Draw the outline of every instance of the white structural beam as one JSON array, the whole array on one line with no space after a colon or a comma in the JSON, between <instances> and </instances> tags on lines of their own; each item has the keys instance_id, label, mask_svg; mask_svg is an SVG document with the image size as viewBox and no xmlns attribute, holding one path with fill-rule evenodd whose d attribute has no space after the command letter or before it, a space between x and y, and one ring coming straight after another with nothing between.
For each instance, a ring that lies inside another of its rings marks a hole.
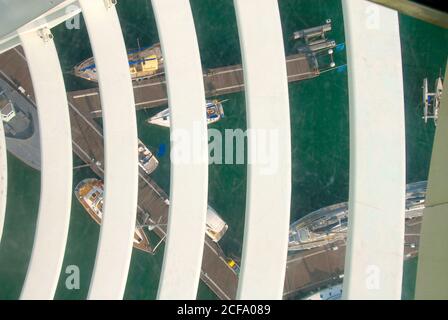
<instances>
[{"instance_id":1,"label":"white structural beam","mask_svg":"<svg viewBox=\"0 0 448 320\"><path fill-rule=\"evenodd\" d=\"M404 234L405 208L405 140L404 105L401 51L398 16L397 12L363 0L342 0L347 47L350 113L350 178L348 240L345 264L344 289L344 297L348 299L401 299Z\"/></svg>"},{"instance_id":2,"label":"white structural beam","mask_svg":"<svg viewBox=\"0 0 448 320\"><path fill-rule=\"evenodd\" d=\"M102 109L104 134L105 156L105 172L104 211L96 259L88 299L122 299L125 289L132 251L136 220L138 181L138 164L137 127L133 92L125 46L115 6L103 0L79 0L86 24L97 68Z\"/></svg>"},{"instance_id":3,"label":"white structural beam","mask_svg":"<svg viewBox=\"0 0 448 320\"><path fill-rule=\"evenodd\" d=\"M171 119L171 184L169 216L167 238L164 259L158 294L158 299L195 299L199 282L204 242L206 221L208 186L208 158L206 116L204 112L205 96L199 51L189 0L152 0L153 7L160 36L166 69L168 97Z\"/></svg>"},{"instance_id":4,"label":"white structural beam","mask_svg":"<svg viewBox=\"0 0 448 320\"><path fill-rule=\"evenodd\" d=\"M27 274L21 295L21 299L52 299L56 289L63 260L69 226L72 194L72 151L71 132L67 98L61 69L55 46L48 28L19 34L27 59L35 94L39 118L41 153L41 192L38 217L32 254Z\"/></svg>"},{"instance_id":5,"label":"white structural beam","mask_svg":"<svg viewBox=\"0 0 448 320\"><path fill-rule=\"evenodd\" d=\"M443 92L434 140L432 155L429 173L427 194L425 204L425 208L421 232L421 238L419 248L418 264L415 294L415 299L448 299L448 277L446 272L448 269L448 240L447 236L448 232L448 169L447 165L448 153L448 80L448 63L447 65L444 78L445 79Z\"/></svg>"},{"instance_id":6,"label":"white structural beam","mask_svg":"<svg viewBox=\"0 0 448 320\"><path fill-rule=\"evenodd\" d=\"M3 124L1 124L0 127L0 245L1 243L6 209L7 195L7 149L5 139Z\"/></svg>"},{"instance_id":7,"label":"white structural beam","mask_svg":"<svg viewBox=\"0 0 448 320\"><path fill-rule=\"evenodd\" d=\"M247 184L246 215L241 274L236 298L243 299L282 299L286 264L290 215L291 179L291 155L290 122L287 75L280 17L277 0L234 0L235 5L242 55L246 93L248 140L248 152L249 158Z\"/></svg>"},{"instance_id":8,"label":"white structural beam","mask_svg":"<svg viewBox=\"0 0 448 320\"><path fill-rule=\"evenodd\" d=\"M75 0L41 1L17 0L5 0L0 5L0 11L10 13L10 15L4 15L3 19L0 23L2 28L0 28L0 54L20 44L19 32L27 31L38 30L43 23L50 29L59 24L67 20L71 19L75 16L80 13L80 9L74 4ZM6 35L2 33L8 30L14 30Z\"/></svg>"}]
</instances>

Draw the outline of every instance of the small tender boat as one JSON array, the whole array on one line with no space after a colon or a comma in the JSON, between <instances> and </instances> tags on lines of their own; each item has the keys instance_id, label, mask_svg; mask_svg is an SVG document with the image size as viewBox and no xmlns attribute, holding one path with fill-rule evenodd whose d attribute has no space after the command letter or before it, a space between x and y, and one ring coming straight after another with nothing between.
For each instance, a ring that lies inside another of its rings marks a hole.
<instances>
[{"instance_id":1,"label":"small tender boat","mask_svg":"<svg viewBox=\"0 0 448 320\"><path fill-rule=\"evenodd\" d=\"M103 182L100 180L92 178L82 180L76 187L75 190L75 195L92 219L101 225L103 214L104 197L103 195L104 191ZM134 235L134 241L133 246L138 249L146 252L151 253L151 248L147 237L142 228L136 227Z\"/></svg>"},{"instance_id":2,"label":"small tender boat","mask_svg":"<svg viewBox=\"0 0 448 320\"><path fill-rule=\"evenodd\" d=\"M221 101L218 100L206 101L206 110L207 124L215 123L225 117L224 112L222 105L223 102L228 101L226 100ZM164 127L170 127L170 113L168 108L156 114L152 117L146 120L150 124L158 125Z\"/></svg>"}]
</instances>

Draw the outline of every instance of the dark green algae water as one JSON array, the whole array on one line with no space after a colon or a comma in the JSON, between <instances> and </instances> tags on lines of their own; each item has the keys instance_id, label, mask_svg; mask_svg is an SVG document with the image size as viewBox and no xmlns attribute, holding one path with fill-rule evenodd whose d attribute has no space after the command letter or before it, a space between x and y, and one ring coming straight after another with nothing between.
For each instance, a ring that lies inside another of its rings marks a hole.
<instances>
[{"instance_id":1,"label":"dark green algae water","mask_svg":"<svg viewBox=\"0 0 448 320\"><path fill-rule=\"evenodd\" d=\"M348 200L349 140L347 72L331 71L313 79L289 85L292 134L292 182L291 221L321 207ZM400 16L406 110L407 180L411 182L427 179L434 129L432 124L424 125L419 108L421 80L425 77L434 79L444 67L448 50L448 32L444 30L406 16ZM12 156L8 154L8 200L4 234L0 249L0 299L17 299L25 277L33 242L40 193L40 173L28 167ZM191 0L203 66L203 69L242 63L234 8L232 0ZM73 196L69 236L61 275L56 295L56 299L86 299L99 235L99 228ZM236 259L241 256L244 225L246 182L246 165L211 165L209 169L209 202L229 224L229 230L220 243L227 255ZM340 0L280 0L279 4L287 53L293 53L293 43L289 38L295 30L322 24L328 17L333 20L332 36L339 44L344 42L343 20ZM158 42L158 34L151 6L147 0L122 0L117 7L127 47L136 47L138 38L142 46ZM94 85L70 75L71 68L80 61L92 55L85 26L81 18L81 29L68 31L62 24L53 30L64 74L67 90L87 89ZM152 299L156 297L163 256L163 244L154 257L134 249L125 294L125 299ZM169 130L144 124L147 118L162 108L137 112L139 138L153 150L157 150L161 144L167 146L166 155L159 157L160 165L152 176L168 194L170 181L169 146ZM227 128L246 128L244 93L236 93L218 97L230 100L224 105L227 118L211 126L222 131ZM404 263L403 299L413 299L417 258ZM80 269L80 290L68 290L65 286L65 267L76 264ZM88 168L74 170L74 185L84 178L95 176ZM216 299L215 295L201 282L198 293L198 299ZM345 51L336 55L338 65L345 64ZM75 166L82 163L75 155ZM159 239L151 235L153 244Z\"/></svg>"}]
</instances>

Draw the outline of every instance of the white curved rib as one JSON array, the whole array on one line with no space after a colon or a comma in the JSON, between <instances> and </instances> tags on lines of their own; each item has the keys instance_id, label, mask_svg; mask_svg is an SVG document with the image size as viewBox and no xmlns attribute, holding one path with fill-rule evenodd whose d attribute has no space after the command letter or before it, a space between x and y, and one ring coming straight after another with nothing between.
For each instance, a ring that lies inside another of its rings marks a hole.
<instances>
[{"instance_id":1,"label":"white curved rib","mask_svg":"<svg viewBox=\"0 0 448 320\"><path fill-rule=\"evenodd\" d=\"M88 31L97 68L103 115L105 154L105 172L104 211L97 254L88 299L122 299L124 293L131 257L134 235L137 205L138 171L138 155L136 118L133 93L125 45L115 6L106 9L104 0L79 0Z\"/></svg>"},{"instance_id":2,"label":"white curved rib","mask_svg":"<svg viewBox=\"0 0 448 320\"><path fill-rule=\"evenodd\" d=\"M39 29L39 26L43 20L49 29L54 27L63 22L73 18L75 16L80 13L80 9L75 5L70 6L70 3L76 0L68 0L65 4L61 5L61 4L46 12L37 17L30 22L19 28L22 30L26 30L30 31L33 29ZM20 40L19 35L17 30L12 33L0 39L0 54L20 45ZM44 2L40 4L45 6ZM16 8L8 10L17 10ZM2 10L6 10L5 8Z\"/></svg>"},{"instance_id":3,"label":"white curved rib","mask_svg":"<svg viewBox=\"0 0 448 320\"><path fill-rule=\"evenodd\" d=\"M34 89L39 118L41 153L41 191L38 217L32 254L27 274L20 299L52 299L56 289L63 260L69 225L72 194L72 146L69 114L65 88L56 48L52 39L42 39L39 30L20 34L21 41L26 55Z\"/></svg>"},{"instance_id":4,"label":"white curved rib","mask_svg":"<svg viewBox=\"0 0 448 320\"><path fill-rule=\"evenodd\" d=\"M241 274L237 294L238 299L282 299L286 264L290 215L291 177L291 156L290 121L286 65L280 18L277 0L234 0L242 52L244 75L246 91L248 130L254 130L248 136L248 150L249 158L247 184L246 217ZM266 159L271 161L266 164Z\"/></svg>"},{"instance_id":5,"label":"white curved rib","mask_svg":"<svg viewBox=\"0 0 448 320\"><path fill-rule=\"evenodd\" d=\"M347 45L350 109L350 180L348 242L345 266L344 287L344 297L348 299L401 299L405 211L405 142L404 103L400 38L397 12L362 0L357 1L343 0L343 7Z\"/></svg>"},{"instance_id":6,"label":"white curved rib","mask_svg":"<svg viewBox=\"0 0 448 320\"><path fill-rule=\"evenodd\" d=\"M6 209L7 195L7 151L4 132L3 123L0 126L0 245L1 243Z\"/></svg>"},{"instance_id":7,"label":"white curved rib","mask_svg":"<svg viewBox=\"0 0 448 320\"><path fill-rule=\"evenodd\" d=\"M164 260L158 294L158 299L195 299L199 282L204 242L206 221L208 186L208 159L206 118L204 112L205 96L200 58L196 35L189 0L152 0L155 15L160 36L166 69L169 105L171 117L171 185L168 229ZM182 153L188 157L183 158Z\"/></svg>"}]
</instances>

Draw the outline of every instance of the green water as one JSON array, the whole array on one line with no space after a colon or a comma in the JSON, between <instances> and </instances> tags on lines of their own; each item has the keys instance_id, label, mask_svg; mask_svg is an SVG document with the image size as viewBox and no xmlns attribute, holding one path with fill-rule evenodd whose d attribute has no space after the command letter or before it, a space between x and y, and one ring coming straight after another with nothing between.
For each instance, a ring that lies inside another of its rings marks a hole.
<instances>
[{"instance_id":1,"label":"green water","mask_svg":"<svg viewBox=\"0 0 448 320\"><path fill-rule=\"evenodd\" d=\"M0 248L0 299L16 299L19 295L25 276L28 264L30 258L38 210L40 186L40 173L28 167L8 153L8 195L5 222Z\"/></svg>"},{"instance_id":2,"label":"green water","mask_svg":"<svg viewBox=\"0 0 448 320\"><path fill-rule=\"evenodd\" d=\"M292 182L291 221L321 207L348 199L349 145L347 73L331 71L315 79L289 85L292 135ZM432 81L444 67L448 49L448 32L408 17L400 17L406 106L407 182L426 180L434 131L433 124L424 125L418 108L421 98L421 80L426 76ZM32 246L39 199L40 174L29 168L13 157L8 156L8 200L4 234L0 249L0 299L17 299L25 277ZM241 63L240 49L233 0L190 0L197 31L203 69ZM86 299L99 235L99 227L85 212L77 200L73 198L68 242L56 296L57 299ZM243 237L246 187L246 165L211 165L209 169L209 202L229 224L229 230L220 243L227 255L236 259L240 258ZM344 42L343 20L340 0L280 0L279 4L286 52L293 53L293 44L289 39L293 31L321 24L328 18L333 19L332 37L339 43ZM137 38L144 47L159 41L157 30L150 2L145 0L122 0L117 7L127 47L137 47ZM76 78L69 73L75 64L92 55L85 26L81 18L81 29L68 31L62 24L53 30L63 70L67 90L88 88L95 85ZM134 249L125 295L125 299L155 299L163 257L163 244L154 257ZM159 157L160 165L151 177L169 194L170 175L169 150L169 129L146 125L145 120L162 108L137 112L139 138L152 150L157 150L161 144L167 146L166 155ZM226 118L211 126L222 131L227 128L246 128L245 101L243 92L218 97L230 100L224 104ZM405 263L403 299L412 299L415 285L416 258ZM65 267L77 264L81 273L80 290L68 290L65 286ZM95 176L89 168L74 170L73 186L84 178ZM199 299L216 299L215 295L201 282L198 293ZM336 55L338 65L345 64L345 52ZM159 240L151 234L153 242Z\"/></svg>"},{"instance_id":3,"label":"green water","mask_svg":"<svg viewBox=\"0 0 448 320\"><path fill-rule=\"evenodd\" d=\"M349 145L347 78L346 72L340 72L331 71L323 74L317 78L301 82L291 83L289 87L291 118L292 154L292 185L291 220L293 221L320 207L347 200L348 194ZM323 24L327 18L332 19L334 28L330 36L339 43L345 42L344 35L342 10L340 1L321 0L313 2L314 6L309 6L309 1L279 1L286 52L292 53L293 42L288 40L294 31L309 27ZM338 65L345 64L345 51L336 55Z\"/></svg>"}]
</instances>

